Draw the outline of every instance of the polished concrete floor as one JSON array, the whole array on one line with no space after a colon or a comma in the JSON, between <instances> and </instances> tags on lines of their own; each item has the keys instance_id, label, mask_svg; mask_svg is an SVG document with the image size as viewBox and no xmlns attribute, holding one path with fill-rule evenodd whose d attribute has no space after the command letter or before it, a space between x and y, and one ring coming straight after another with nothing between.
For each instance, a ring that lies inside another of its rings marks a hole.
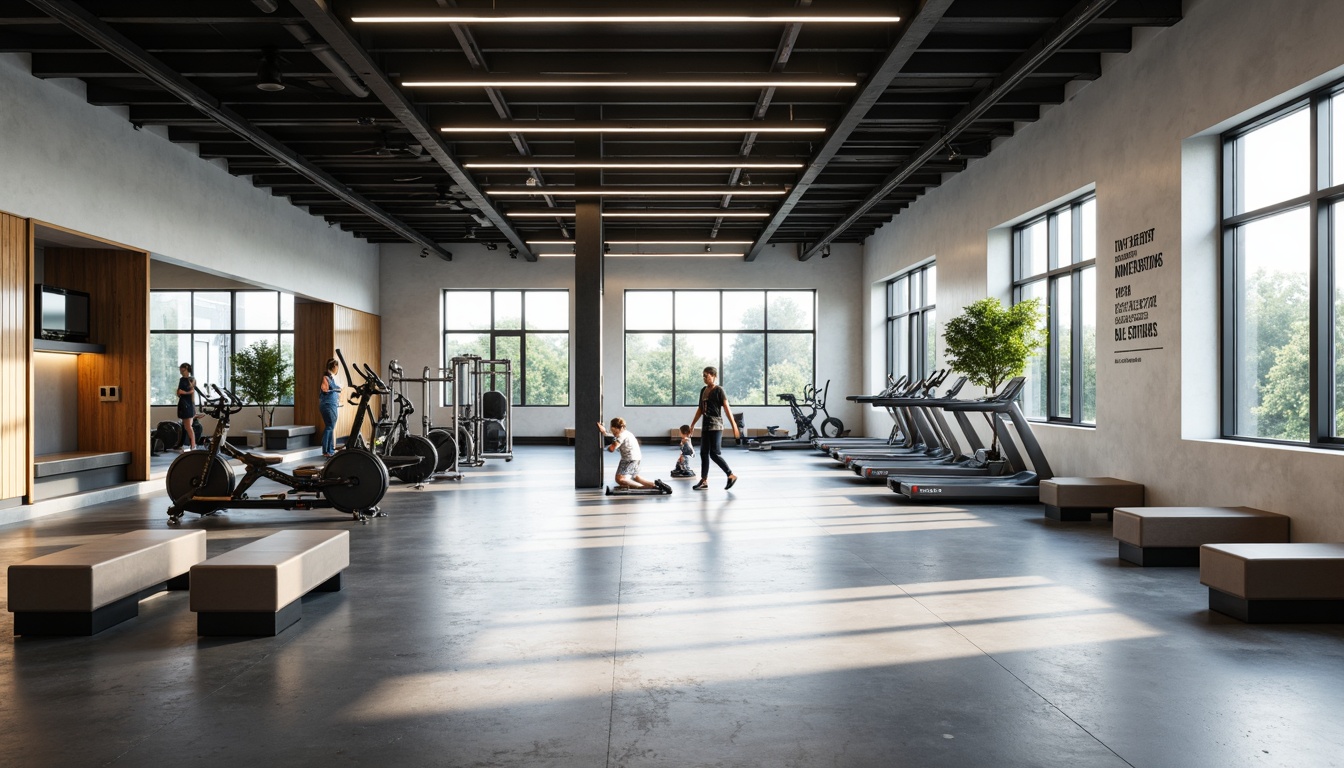
<instances>
[{"instance_id":1,"label":"polished concrete floor","mask_svg":"<svg viewBox=\"0 0 1344 768\"><path fill-rule=\"evenodd\" d=\"M517 460L470 471L465 480L416 490L395 485L384 505L390 516L363 526L323 512L238 512L183 522L208 531L212 556L281 528L343 528L353 535L345 591L306 598L303 620L274 639L201 639L183 593L160 594L142 603L140 617L92 638L14 638L0 653L0 764L8 766L714 766L1344 766L1344 626L1249 626L1209 612L1195 569L1143 569L1118 563L1106 523L1053 524L1034 506L901 506L884 486L865 485L809 453L728 454L742 481L731 491L692 492L683 480L670 498L612 498L572 488L572 448L520 448ZM164 525L164 499L147 497L0 528L0 564L6 565L119 531ZM676 454L648 447L646 467L671 469Z\"/></svg>"}]
</instances>

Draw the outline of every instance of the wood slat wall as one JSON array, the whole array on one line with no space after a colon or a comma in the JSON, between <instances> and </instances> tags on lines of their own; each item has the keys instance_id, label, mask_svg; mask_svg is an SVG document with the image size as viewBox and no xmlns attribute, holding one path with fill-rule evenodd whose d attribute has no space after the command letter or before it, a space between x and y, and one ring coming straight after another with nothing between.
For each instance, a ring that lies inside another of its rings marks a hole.
<instances>
[{"instance_id":1,"label":"wood slat wall","mask_svg":"<svg viewBox=\"0 0 1344 768\"><path fill-rule=\"evenodd\" d=\"M44 281L53 285L90 293L90 341L105 345L106 352L79 356L79 451L131 451L133 460L126 473L131 480L149 480L149 256L146 252L92 249L45 248ZM99 386L116 385L122 389L120 402L99 402Z\"/></svg>"},{"instance_id":2,"label":"wood slat wall","mask_svg":"<svg viewBox=\"0 0 1344 768\"><path fill-rule=\"evenodd\" d=\"M367 363L382 375L381 346L381 326L379 316L328 303L300 303L295 306L296 337L295 342L295 424L322 426L318 403L320 383L326 361L335 356L335 349L340 348L348 364ZM343 405L336 429L336 435L345 435L351 427L355 414L354 408ZM365 437L371 438L371 425L366 424ZM380 402L375 399L374 408L376 413ZM363 381L355 374L355 382ZM341 373L342 385L347 385Z\"/></svg>"},{"instance_id":3,"label":"wood slat wall","mask_svg":"<svg viewBox=\"0 0 1344 768\"><path fill-rule=\"evenodd\" d=\"M31 472L30 466L31 448L29 392L31 379L31 262L29 222L25 219L0 212L0 499L24 498L30 494Z\"/></svg>"}]
</instances>

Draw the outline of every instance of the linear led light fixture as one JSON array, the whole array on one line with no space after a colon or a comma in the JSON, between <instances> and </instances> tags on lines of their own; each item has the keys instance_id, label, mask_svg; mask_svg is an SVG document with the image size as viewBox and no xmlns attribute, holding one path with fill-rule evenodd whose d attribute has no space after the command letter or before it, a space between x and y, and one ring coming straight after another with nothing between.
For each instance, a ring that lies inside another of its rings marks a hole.
<instances>
[{"instance_id":1,"label":"linear led light fixture","mask_svg":"<svg viewBox=\"0 0 1344 768\"><path fill-rule=\"evenodd\" d=\"M485 190L486 194L496 196L550 195L560 197L598 196L619 197L642 196L707 196L716 197L729 195L736 196L777 196L786 194L787 190L777 189L729 187L710 189L673 189L607 187L601 188L525 187L520 188L493 188Z\"/></svg>"},{"instance_id":2,"label":"linear led light fixture","mask_svg":"<svg viewBox=\"0 0 1344 768\"><path fill-rule=\"evenodd\" d=\"M519 170L536 169L615 169L657 170L662 169L749 169L753 170L768 169L796 169L804 167L802 163L723 162L696 162L674 163L632 162L621 161L597 162L508 161L509 162L481 162L464 164L466 168L493 169L515 169Z\"/></svg>"},{"instance_id":3,"label":"linear led light fixture","mask_svg":"<svg viewBox=\"0 0 1344 768\"><path fill-rule=\"evenodd\" d=\"M354 23L437 24L624 24L799 24L812 23L835 24L892 24L901 22L900 16L784 15L616 15L591 14L583 15L502 15L437 14L412 16L369 16L351 17Z\"/></svg>"},{"instance_id":4,"label":"linear led light fixture","mask_svg":"<svg viewBox=\"0 0 1344 768\"><path fill-rule=\"evenodd\" d=\"M749 88L753 89L776 88L850 88L857 85L857 81L851 80L824 81L820 80L780 79L727 80L715 79L679 80L623 80L603 79L560 80L556 79L532 80L492 79L488 80L402 81L401 86L409 88L492 88L496 89L513 88Z\"/></svg>"},{"instance_id":5,"label":"linear led light fixture","mask_svg":"<svg viewBox=\"0 0 1344 768\"><path fill-rule=\"evenodd\" d=\"M647 246L680 246L751 245L755 241L739 241L723 240L701 241L628 241L606 240L606 245L632 246L636 247ZM534 246L573 246L575 241L569 240L538 241L534 239L526 242Z\"/></svg>"},{"instance_id":6,"label":"linear led light fixture","mask_svg":"<svg viewBox=\"0 0 1344 768\"><path fill-rule=\"evenodd\" d=\"M449 126L440 128L441 133L543 133L574 134L583 133L698 134L744 134L748 133L769 134L810 134L825 133L826 127L816 125L763 125L746 121L728 125L657 125L623 124L537 123L519 122L503 124L464 126Z\"/></svg>"},{"instance_id":7,"label":"linear led light fixture","mask_svg":"<svg viewBox=\"0 0 1344 768\"><path fill-rule=\"evenodd\" d=\"M742 258L745 254L741 252L731 253L680 252L676 253L613 253L603 254L608 257L639 257L643 258L660 257L669 257L684 258L688 257L735 258ZM572 258L575 254L569 253L537 253L537 257L567 257Z\"/></svg>"},{"instance_id":8,"label":"linear led light fixture","mask_svg":"<svg viewBox=\"0 0 1344 768\"><path fill-rule=\"evenodd\" d=\"M604 218L766 218L772 214L765 212L745 212L714 210L699 211L612 212L601 213ZM576 211L546 211L530 210L506 212L508 216L518 218L537 218L576 217Z\"/></svg>"}]
</instances>

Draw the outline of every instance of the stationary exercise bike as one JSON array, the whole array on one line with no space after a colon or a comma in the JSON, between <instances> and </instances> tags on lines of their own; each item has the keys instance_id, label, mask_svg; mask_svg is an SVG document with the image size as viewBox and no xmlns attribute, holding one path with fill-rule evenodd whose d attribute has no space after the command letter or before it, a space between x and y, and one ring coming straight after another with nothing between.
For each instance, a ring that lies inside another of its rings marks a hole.
<instances>
[{"instance_id":1,"label":"stationary exercise bike","mask_svg":"<svg viewBox=\"0 0 1344 768\"><path fill-rule=\"evenodd\" d=\"M375 429L374 451L384 462L392 476L404 482L419 485L436 472L439 461L438 449L428 437L411 434L408 427L408 417L415 412L414 404L398 389L390 387L390 396L395 401L396 419L388 419L388 404L385 398L382 406L381 417ZM403 377L403 369L395 360L389 364L390 377L394 382Z\"/></svg>"},{"instance_id":2,"label":"stationary exercise bike","mask_svg":"<svg viewBox=\"0 0 1344 768\"><path fill-rule=\"evenodd\" d=\"M843 421L828 414L826 403L830 380L819 392L812 384L804 385L802 402L792 392L778 395L779 399L787 404L795 421L795 433L793 437L773 434L777 426L767 427L768 435L749 441L749 450L803 449L812 447L812 442L819 437L838 437L844 432ZM819 413L824 415L819 432L814 423Z\"/></svg>"},{"instance_id":3,"label":"stationary exercise bike","mask_svg":"<svg viewBox=\"0 0 1344 768\"><path fill-rule=\"evenodd\" d=\"M291 474L274 468L284 457L250 453L226 442L231 417L246 405L230 391L211 385L216 397L205 399L200 409L217 420L209 451L194 451L178 456L167 470L166 487L171 504L168 510L169 525L178 525L187 511L205 516L227 509L309 509L334 508L365 524L369 516L385 516L378 506L389 487L388 471L381 460L366 449L350 444L361 432L373 396L387 393L385 385L367 369L359 370L366 382L353 388L358 411L347 446L328 459L322 467L303 467ZM247 491L263 477L286 486L289 490L249 497ZM247 469L240 483L227 459L233 458L243 462Z\"/></svg>"}]
</instances>

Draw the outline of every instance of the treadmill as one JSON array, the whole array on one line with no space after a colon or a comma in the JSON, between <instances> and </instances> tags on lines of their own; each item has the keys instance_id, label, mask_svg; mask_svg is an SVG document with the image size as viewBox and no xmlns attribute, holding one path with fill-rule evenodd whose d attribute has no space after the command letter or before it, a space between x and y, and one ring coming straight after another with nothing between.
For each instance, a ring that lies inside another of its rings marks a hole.
<instances>
[{"instance_id":1,"label":"treadmill","mask_svg":"<svg viewBox=\"0 0 1344 768\"><path fill-rule=\"evenodd\" d=\"M889 487L906 500L919 503L967 502L1034 503L1039 502L1039 482L1053 477L1053 472L1025 417L1015 399L1003 399L997 396L991 399L953 403L942 406L949 412L989 413L996 424L1004 420L1010 424L1031 462L1032 470L1025 469L1006 475L975 477L908 476L887 478ZM1004 452L1016 451L1016 446L1004 441Z\"/></svg>"},{"instance_id":2,"label":"treadmill","mask_svg":"<svg viewBox=\"0 0 1344 768\"><path fill-rule=\"evenodd\" d=\"M983 459L984 446L964 410L952 412L971 447L969 455L958 453L934 464L912 464L908 462L857 461L853 463L854 471L866 479L886 481L890 478L965 477L990 476L993 471L998 476L1016 473L1026 468L1008 427L1002 420L996 417L993 422L1005 459L1005 467L993 467ZM1017 377L1009 382L992 401L1009 401L1015 399L1024 385L1025 377ZM930 407L982 401L962 401L947 398L930 403Z\"/></svg>"},{"instance_id":3,"label":"treadmill","mask_svg":"<svg viewBox=\"0 0 1344 768\"><path fill-rule=\"evenodd\" d=\"M885 407L897 419L906 425L905 430L916 437L914 443L899 449L865 448L842 449L832 454L837 460L862 475L856 466L863 464L897 464L907 466L911 463L928 464L960 458L961 447L936 406L946 402L956 402L955 397L965 383L965 377L961 378L940 397L933 390L947 377L945 371L921 383L923 392L907 392L895 397L867 399L872 405Z\"/></svg>"},{"instance_id":4,"label":"treadmill","mask_svg":"<svg viewBox=\"0 0 1344 768\"><path fill-rule=\"evenodd\" d=\"M906 438L901 429L900 421L893 416L893 426L887 437L817 437L812 444L822 453L829 456L834 449L843 448L871 447L875 449L905 447ZM850 395L846 399L852 402L861 403L870 402L878 398L894 397L908 386L908 377L904 375L898 380L887 374L888 387L878 394L873 396ZM887 413L891 415L890 408Z\"/></svg>"},{"instance_id":5,"label":"treadmill","mask_svg":"<svg viewBox=\"0 0 1344 768\"><path fill-rule=\"evenodd\" d=\"M925 398L930 387L935 387L946 377L946 372L931 374L927 379L907 382L905 377L887 390L877 395L848 397L851 401L885 408L894 423L892 433L888 441L876 444L868 443L849 443L827 444L827 454L844 464L847 456L868 455L928 455L942 447L926 423L915 421L907 411L892 404L895 399Z\"/></svg>"}]
</instances>

